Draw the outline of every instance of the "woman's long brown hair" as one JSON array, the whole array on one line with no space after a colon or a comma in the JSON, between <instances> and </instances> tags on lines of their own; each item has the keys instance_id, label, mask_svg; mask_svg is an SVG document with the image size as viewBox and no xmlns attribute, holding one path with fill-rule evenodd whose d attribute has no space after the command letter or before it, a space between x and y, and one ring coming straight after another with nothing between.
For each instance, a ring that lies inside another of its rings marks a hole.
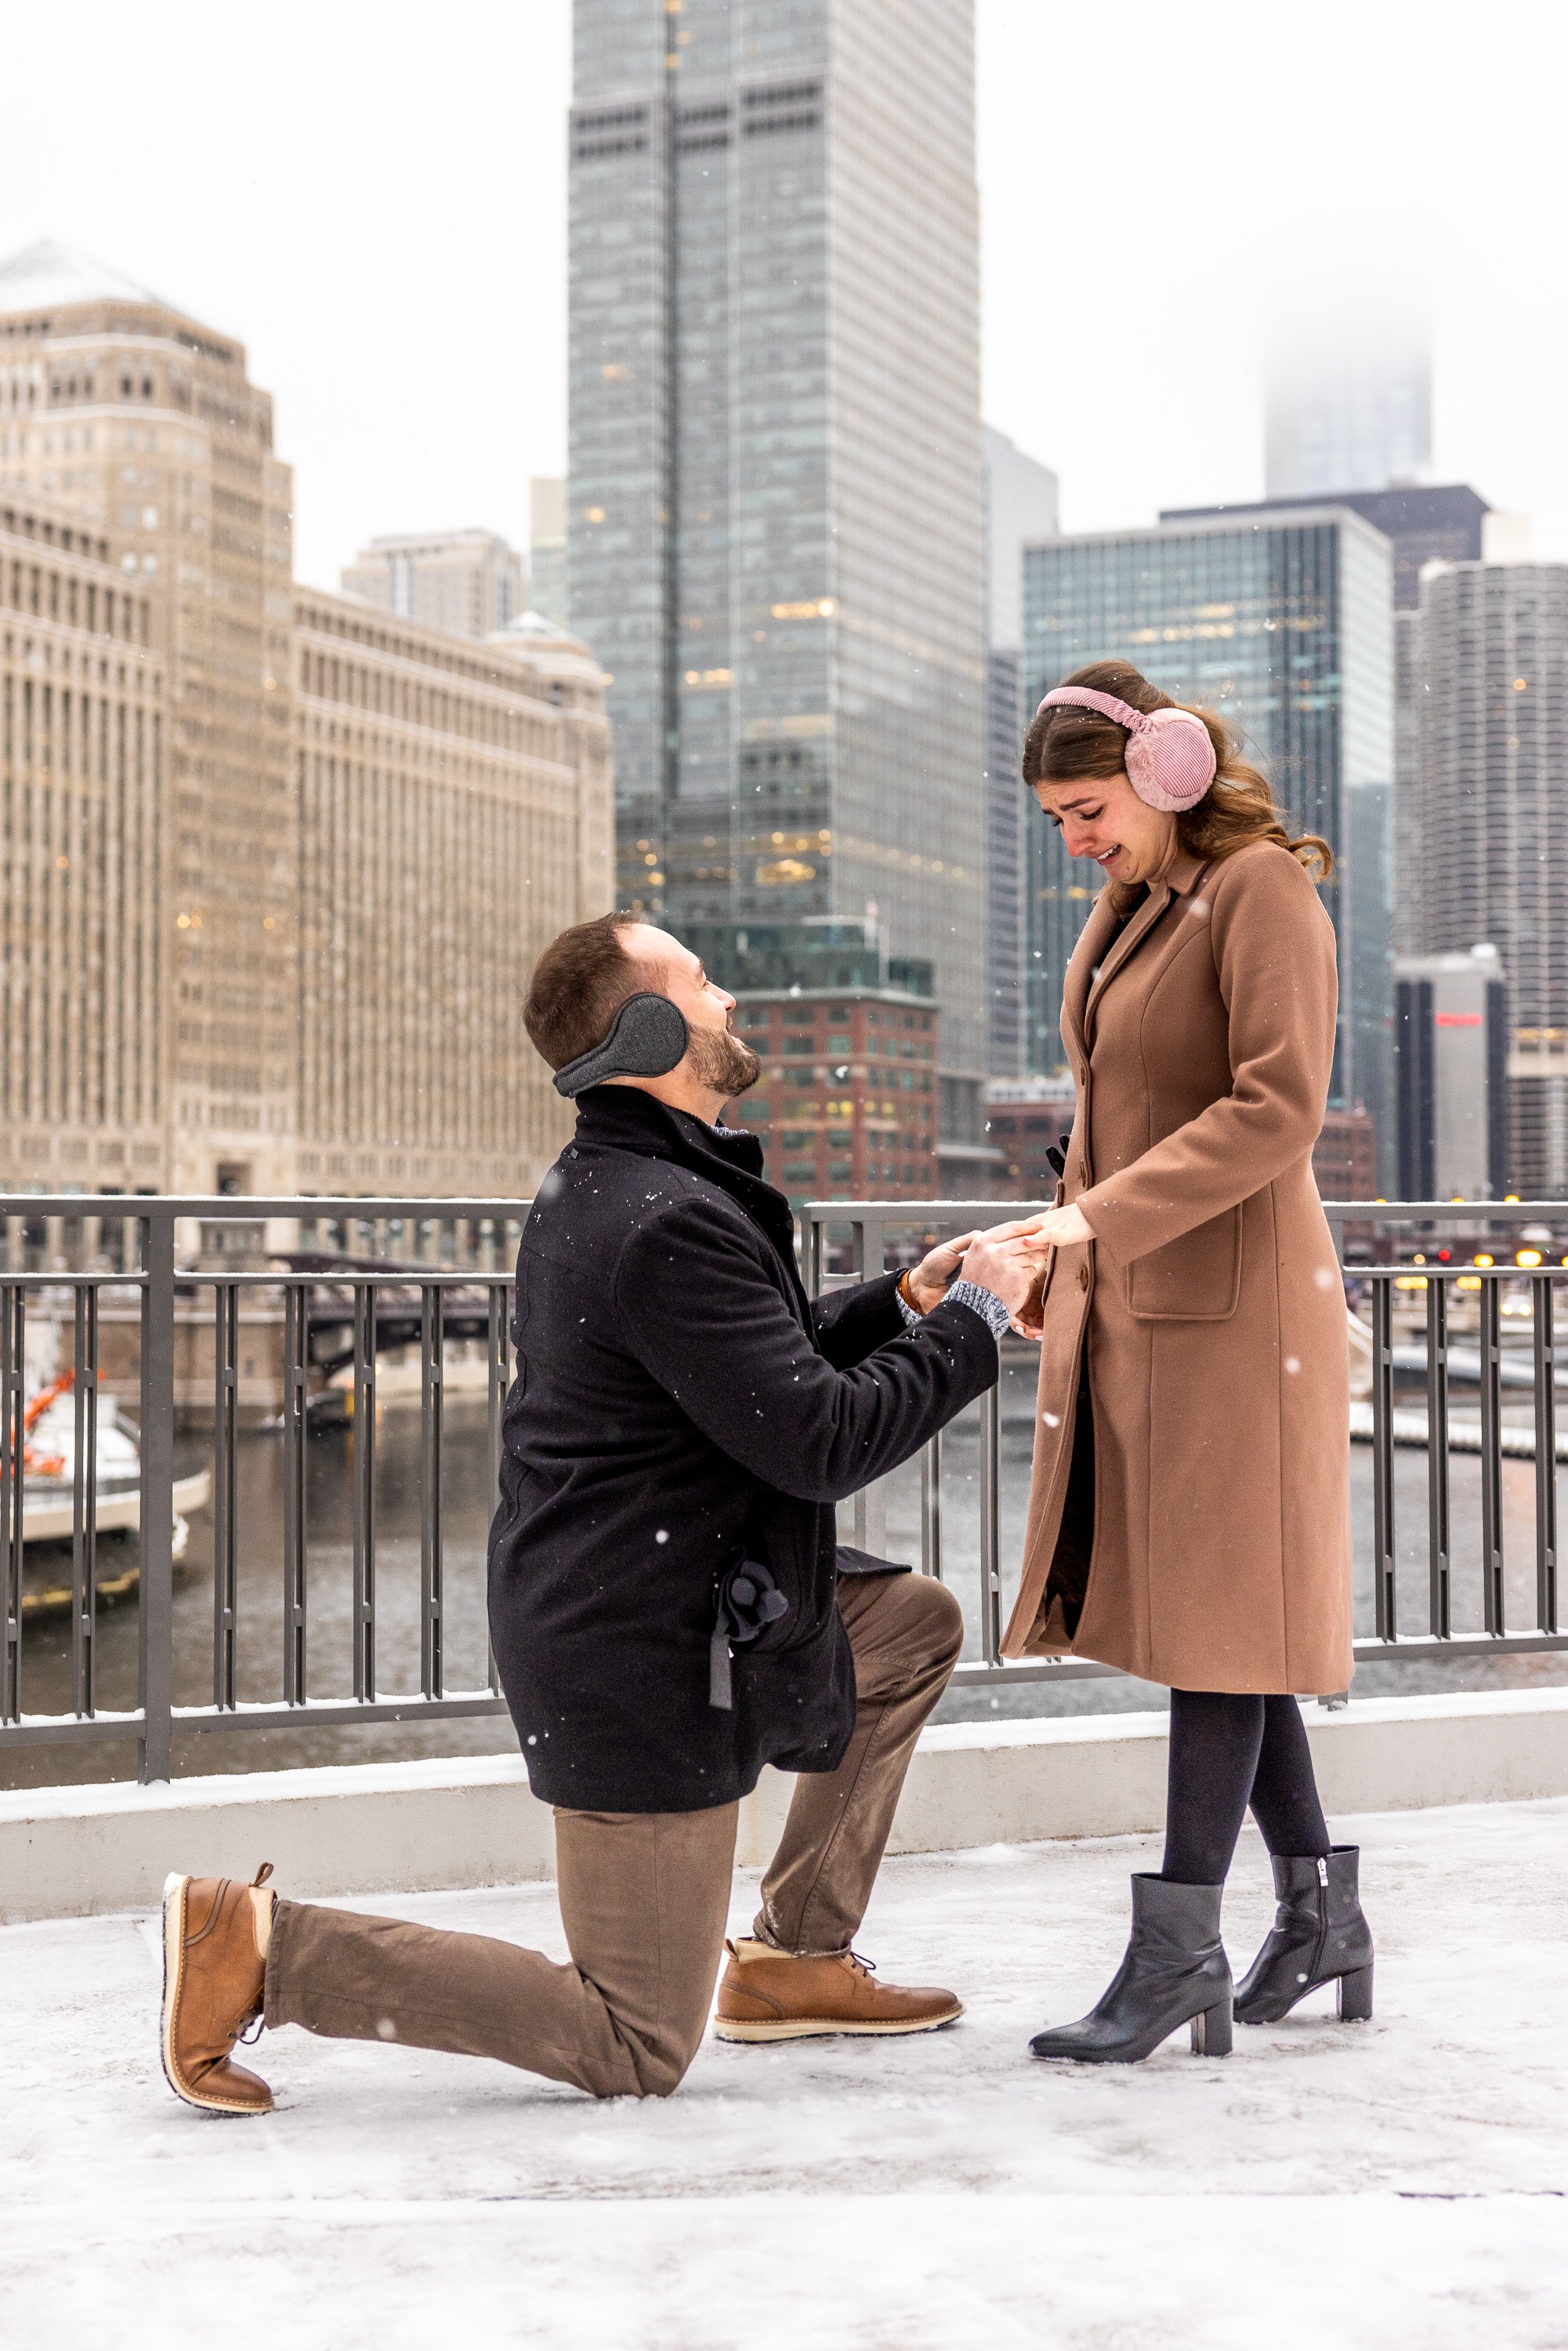
<instances>
[{"instance_id":1,"label":"woman's long brown hair","mask_svg":"<svg viewBox=\"0 0 1568 2351\"><path fill-rule=\"evenodd\" d=\"M1242 757L1239 741L1222 717L1207 708L1177 704L1126 662L1108 660L1089 664L1061 683L1111 695L1142 712L1177 707L1190 709L1209 732L1217 758L1216 779L1195 807L1176 816L1180 849L1206 862L1222 859L1257 841L1270 841L1289 850L1319 882L1328 879L1333 868L1331 848L1319 835L1291 837L1263 772ZM1059 704L1038 713L1028 733L1022 761L1023 778L1029 786L1111 778L1124 771L1127 735L1114 721L1089 708Z\"/></svg>"}]
</instances>

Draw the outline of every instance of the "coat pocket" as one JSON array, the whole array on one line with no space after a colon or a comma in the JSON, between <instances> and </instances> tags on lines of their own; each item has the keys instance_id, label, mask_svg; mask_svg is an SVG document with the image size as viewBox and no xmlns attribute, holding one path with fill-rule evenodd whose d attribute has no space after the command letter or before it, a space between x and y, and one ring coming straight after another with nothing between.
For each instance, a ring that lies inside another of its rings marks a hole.
<instances>
[{"instance_id":1,"label":"coat pocket","mask_svg":"<svg viewBox=\"0 0 1568 2351\"><path fill-rule=\"evenodd\" d=\"M1239 1205L1132 1262L1125 1270L1128 1311L1139 1320L1224 1321L1234 1315L1239 1301L1242 1240L1242 1210Z\"/></svg>"}]
</instances>

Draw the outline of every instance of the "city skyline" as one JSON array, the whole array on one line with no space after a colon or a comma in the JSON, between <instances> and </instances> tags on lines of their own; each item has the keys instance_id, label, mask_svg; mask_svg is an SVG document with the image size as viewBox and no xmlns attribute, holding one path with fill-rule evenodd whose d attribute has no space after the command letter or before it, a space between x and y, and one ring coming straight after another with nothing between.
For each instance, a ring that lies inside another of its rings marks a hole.
<instances>
[{"instance_id":1,"label":"city skyline","mask_svg":"<svg viewBox=\"0 0 1568 2351\"><path fill-rule=\"evenodd\" d=\"M1518 26L1396 4L1354 25L1355 74L1343 69L1350 24L1331 9L1322 41L1304 48L1244 6L1216 6L1199 41L1169 12L1132 5L1124 24L1140 71L1117 95L1116 170L1108 172L1104 113L1051 93L1093 90L1103 71L1093 27L1008 0L980 0L977 7L985 405L988 419L1062 477L1063 528L1079 530L1150 524L1158 509L1263 495L1262 342L1280 287L1317 273L1359 259L1361 276L1424 277L1435 318L1435 474L1534 517L1537 557L1568 557L1568 452L1553 408L1568 328L1533 292L1554 270L1549 72L1518 77ZM299 488L298 578L323 588L377 535L481 525L527 545L528 476L565 471L565 123L570 89L569 0L461 7L434 51L387 14L346 0L325 25L280 0L281 38L258 49L242 25L157 0L135 19L88 0L68 21L36 12L7 32L16 86L70 87L80 153L70 176L54 167L47 108L6 126L13 167L0 199L0 251L52 236L86 251L244 341L275 399ZM1270 201L1227 214L1224 238L1165 273L1142 258L1132 282L1112 256L1141 248L1167 150L1153 121L1196 108L1225 152L1227 184L1256 172ZM441 307L465 325L463 375L386 365L387 319L438 292ZM1364 89L1384 75L1397 80L1406 119L1425 128L1435 158L1465 152L1465 174L1436 174L1411 205L1411 149L1364 135ZM1132 293L1144 308L1138 347L1161 351L1157 394L1140 370L1113 364L1118 328L1106 309L1105 342L1062 345L1059 319L1098 285L1122 317ZM427 168L379 188L373 218L357 210L360 159L372 143L421 153ZM131 182L114 163L128 90L144 128ZM233 168L235 152L309 154L304 175ZM309 29L312 72L298 76L288 25ZM356 222L352 268L325 222ZM225 184L223 207L192 205L192 183ZM366 421L361 387L374 380L382 413ZM1333 156L1332 183L1294 166ZM1051 160L1040 163L1041 110L1050 111ZM1464 29L1463 49L1438 36L1446 16ZM1475 326L1508 317L1507 339Z\"/></svg>"}]
</instances>

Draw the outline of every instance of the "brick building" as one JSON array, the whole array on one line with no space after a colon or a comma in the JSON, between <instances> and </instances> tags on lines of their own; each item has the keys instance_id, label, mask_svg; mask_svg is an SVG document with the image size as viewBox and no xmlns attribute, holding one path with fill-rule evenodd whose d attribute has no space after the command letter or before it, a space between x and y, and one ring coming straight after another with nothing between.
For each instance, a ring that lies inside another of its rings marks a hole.
<instances>
[{"instance_id":1,"label":"brick building","mask_svg":"<svg viewBox=\"0 0 1568 2351\"><path fill-rule=\"evenodd\" d=\"M986 1089L987 1139L1002 1153L1002 1164L998 1188L1002 1196L1016 1200L1051 1200L1058 1176L1044 1155L1071 1125L1074 1111L1074 1088L1071 1077L1045 1077L993 1082Z\"/></svg>"},{"instance_id":2,"label":"brick building","mask_svg":"<svg viewBox=\"0 0 1568 2351\"><path fill-rule=\"evenodd\" d=\"M731 1122L757 1132L766 1147L768 1177L798 1203L812 1197L919 1199L932 1197L936 1190L938 1011L931 999L894 988L855 987L839 991L809 989L747 990L737 997L737 1029L764 1061L764 1079L730 1113Z\"/></svg>"}]
</instances>

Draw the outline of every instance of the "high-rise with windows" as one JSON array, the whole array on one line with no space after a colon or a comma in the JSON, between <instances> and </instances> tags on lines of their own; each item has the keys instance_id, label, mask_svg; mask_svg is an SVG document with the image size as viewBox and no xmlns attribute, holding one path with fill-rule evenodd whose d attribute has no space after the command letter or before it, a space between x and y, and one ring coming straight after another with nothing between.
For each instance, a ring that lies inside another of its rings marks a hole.
<instances>
[{"instance_id":1,"label":"high-rise with windows","mask_svg":"<svg viewBox=\"0 0 1568 2351\"><path fill-rule=\"evenodd\" d=\"M1026 998L1029 805L1019 767L1024 732L1022 555L1026 543L1055 536L1058 528L1058 484L1055 473L1020 451L1007 436L989 425L983 428L987 594L987 736L986 739L988 1069L993 1077L1018 1078L1026 1068Z\"/></svg>"},{"instance_id":2,"label":"high-rise with windows","mask_svg":"<svg viewBox=\"0 0 1568 2351\"><path fill-rule=\"evenodd\" d=\"M956 0L576 0L570 178L570 448L567 528L570 619L613 676L622 898L673 924L875 917L896 954L934 960L945 1061L977 1091L986 1054L983 586L972 6Z\"/></svg>"},{"instance_id":3,"label":"high-rise with windows","mask_svg":"<svg viewBox=\"0 0 1568 2351\"><path fill-rule=\"evenodd\" d=\"M1568 564L1473 562L1430 570L1424 580L1413 651L1418 734L1415 804L1410 828L1427 956L1470 954L1479 946L1494 947L1509 996L1507 1188L1524 1196L1560 1197L1568 1190L1568 839L1561 814L1568 772Z\"/></svg>"},{"instance_id":4,"label":"high-rise with windows","mask_svg":"<svg viewBox=\"0 0 1568 2351\"><path fill-rule=\"evenodd\" d=\"M1390 799L1394 756L1391 550L1385 537L1345 507L1309 508L1257 521L1174 524L1156 529L1066 538L1030 548L1024 556L1027 694L1031 703L1090 660L1121 656L1176 698L1220 709L1266 771L1293 831L1321 834L1333 850L1337 872L1322 892L1340 937L1340 1013L1333 1100L1337 1107L1364 1106L1377 1122L1380 1152L1393 1149ZM1053 828L1032 824L1030 1051L1036 1068L1049 1074L1062 1060L1057 1028L1064 968L1096 891L1091 875L1066 857Z\"/></svg>"}]
</instances>

